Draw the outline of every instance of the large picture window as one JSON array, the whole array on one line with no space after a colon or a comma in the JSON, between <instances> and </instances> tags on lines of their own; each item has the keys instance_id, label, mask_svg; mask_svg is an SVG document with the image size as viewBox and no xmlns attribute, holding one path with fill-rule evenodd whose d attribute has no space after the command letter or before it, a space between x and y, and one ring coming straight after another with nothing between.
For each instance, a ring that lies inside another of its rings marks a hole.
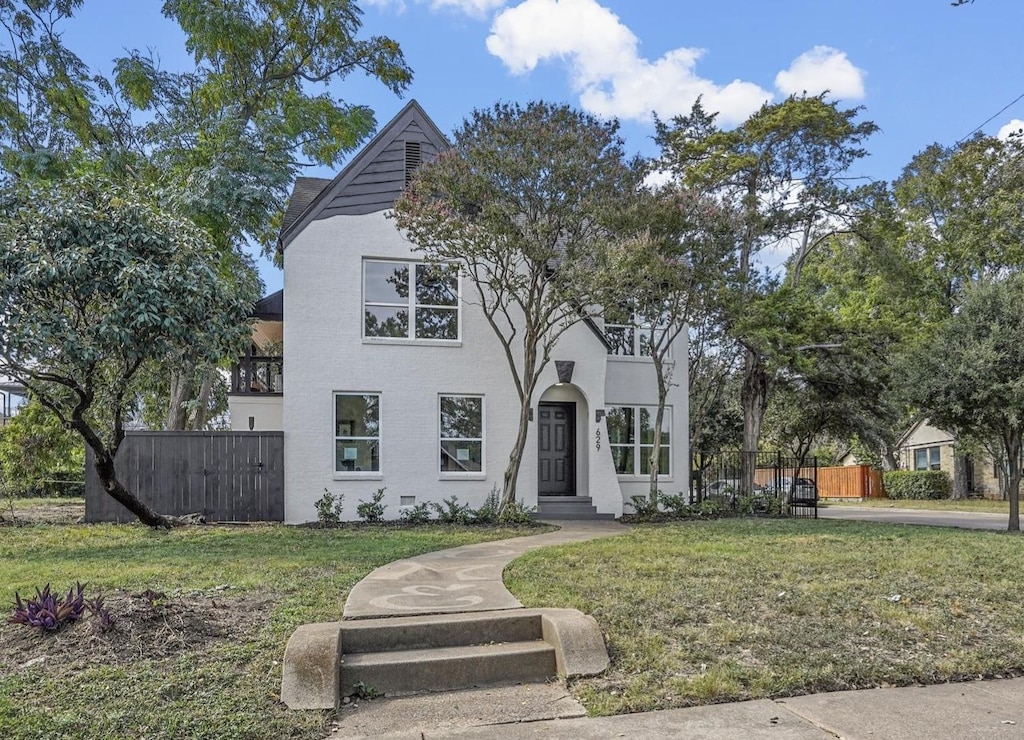
<instances>
[{"instance_id":1,"label":"large picture window","mask_svg":"<svg viewBox=\"0 0 1024 740\"><path fill-rule=\"evenodd\" d=\"M364 274L363 297L364 319L364 338L455 341L459 339L458 268L453 265L373 260L365 260L363 264Z\"/></svg>"},{"instance_id":2,"label":"large picture window","mask_svg":"<svg viewBox=\"0 0 1024 740\"><path fill-rule=\"evenodd\" d=\"M658 407L642 406L619 406L608 409L606 417L609 444L616 472L620 475L645 476L650 474L650 458L653 448L654 425ZM667 477L671 475L671 430L672 409L668 407L664 411L659 459L659 477Z\"/></svg>"},{"instance_id":3,"label":"large picture window","mask_svg":"<svg viewBox=\"0 0 1024 740\"><path fill-rule=\"evenodd\" d=\"M483 415L483 396L442 395L439 400L440 418L440 473L483 473L484 422Z\"/></svg>"},{"instance_id":4,"label":"large picture window","mask_svg":"<svg viewBox=\"0 0 1024 740\"><path fill-rule=\"evenodd\" d=\"M335 407L334 421L335 427L335 472L340 473L355 473L380 472L380 394L360 394L336 393L334 397Z\"/></svg>"}]
</instances>

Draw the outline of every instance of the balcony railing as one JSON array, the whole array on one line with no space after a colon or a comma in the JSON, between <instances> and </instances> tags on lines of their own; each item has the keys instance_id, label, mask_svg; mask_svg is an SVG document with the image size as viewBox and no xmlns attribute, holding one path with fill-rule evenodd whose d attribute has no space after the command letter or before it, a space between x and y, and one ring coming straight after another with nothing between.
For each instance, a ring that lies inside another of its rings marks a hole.
<instances>
[{"instance_id":1,"label":"balcony railing","mask_svg":"<svg viewBox=\"0 0 1024 740\"><path fill-rule=\"evenodd\" d=\"M247 356L241 358L232 367L231 393L240 394L265 395L278 395L283 393L283 358L279 356Z\"/></svg>"}]
</instances>

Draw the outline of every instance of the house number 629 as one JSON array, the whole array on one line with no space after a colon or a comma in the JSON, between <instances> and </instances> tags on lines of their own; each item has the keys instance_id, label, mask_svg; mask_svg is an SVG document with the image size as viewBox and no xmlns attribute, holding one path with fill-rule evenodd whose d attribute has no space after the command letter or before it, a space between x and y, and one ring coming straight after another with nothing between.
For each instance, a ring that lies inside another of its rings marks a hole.
<instances>
[{"instance_id":1,"label":"house number 629","mask_svg":"<svg viewBox=\"0 0 1024 740\"><path fill-rule=\"evenodd\" d=\"M599 428L597 431L596 429L596 449L599 450L601 449L601 432Z\"/></svg>"}]
</instances>

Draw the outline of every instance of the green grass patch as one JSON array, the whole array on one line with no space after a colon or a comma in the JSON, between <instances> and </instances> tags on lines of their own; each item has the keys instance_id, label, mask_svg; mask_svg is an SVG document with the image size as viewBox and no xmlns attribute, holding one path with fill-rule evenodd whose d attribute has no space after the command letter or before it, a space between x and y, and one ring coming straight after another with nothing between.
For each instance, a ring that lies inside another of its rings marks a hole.
<instances>
[{"instance_id":1,"label":"green grass patch","mask_svg":"<svg viewBox=\"0 0 1024 740\"><path fill-rule=\"evenodd\" d=\"M878 508L889 508L944 511L952 511L1008 514L1009 504L1005 501L980 499L952 500L947 499L937 500L900 500L871 498L858 501L844 501L834 499L820 502L822 506Z\"/></svg>"},{"instance_id":2,"label":"green grass patch","mask_svg":"<svg viewBox=\"0 0 1024 740\"><path fill-rule=\"evenodd\" d=\"M64 592L77 580L87 584L88 597L101 588L117 621L113 630L101 634L91 618L43 636L18 625L0 624L0 738L80 737L85 738L322 738L329 718L321 712L288 712L277 700L280 683L280 663L288 636L302 623L339 619L348 590L371 570L390 561L440 549L545 530L432 526L412 528L362 527L327 530L269 525L246 527L185 527L162 533L139 526L96 525L86 526L26 525L0 528L0 604L12 604L15 590L25 596L48 582Z\"/></svg>"},{"instance_id":3,"label":"green grass patch","mask_svg":"<svg viewBox=\"0 0 1024 740\"><path fill-rule=\"evenodd\" d=\"M535 551L513 562L506 571L506 585L527 606L573 607L595 616L606 636L613 665L604 676L571 682L573 691L593 714L610 714L845 689L937 682L1024 672L1024 610L1020 610L1018 574L1024 569L1024 551L1020 537L994 533L839 521L733 520L637 527L625 536Z\"/></svg>"}]
</instances>

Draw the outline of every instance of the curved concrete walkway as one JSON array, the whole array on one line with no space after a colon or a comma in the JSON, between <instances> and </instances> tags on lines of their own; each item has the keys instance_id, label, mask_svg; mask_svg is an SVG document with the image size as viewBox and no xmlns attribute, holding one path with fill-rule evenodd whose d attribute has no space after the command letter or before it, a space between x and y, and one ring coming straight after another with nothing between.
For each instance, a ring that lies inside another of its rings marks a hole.
<instances>
[{"instance_id":1,"label":"curved concrete walkway","mask_svg":"<svg viewBox=\"0 0 1024 740\"><path fill-rule=\"evenodd\" d=\"M613 521L558 523L562 528L555 532L464 546L395 561L375 570L354 586L350 592L344 608L343 620L500 610L522 608L522 604L506 589L502 580L503 570L508 563L530 550L557 545L619 535L628 531L628 527Z\"/></svg>"}]
</instances>

